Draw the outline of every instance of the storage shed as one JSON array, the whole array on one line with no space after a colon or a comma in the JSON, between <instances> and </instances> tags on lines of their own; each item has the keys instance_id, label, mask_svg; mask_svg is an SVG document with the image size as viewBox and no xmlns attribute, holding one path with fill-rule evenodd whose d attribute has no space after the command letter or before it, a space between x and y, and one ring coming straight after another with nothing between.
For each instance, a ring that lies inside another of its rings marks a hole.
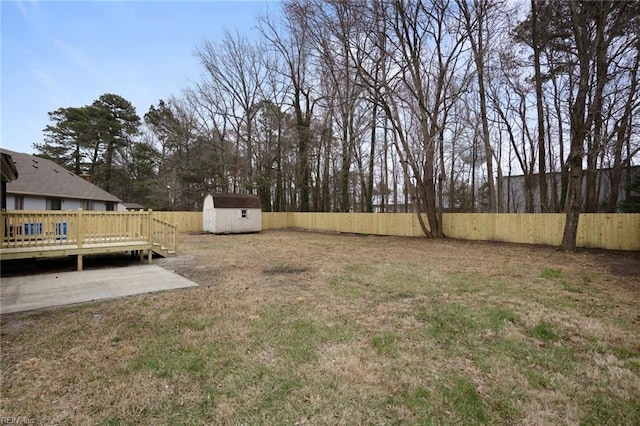
<instances>
[{"instance_id":1,"label":"storage shed","mask_svg":"<svg viewBox=\"0 0 640 426\"><path fill-rule=\"evenodd\" d=\"M261 208L259 198L253 195L229 194L210 194L205 198L203 206L203 231L219 234L261 232Z\"/></svg>"}]
</instances>

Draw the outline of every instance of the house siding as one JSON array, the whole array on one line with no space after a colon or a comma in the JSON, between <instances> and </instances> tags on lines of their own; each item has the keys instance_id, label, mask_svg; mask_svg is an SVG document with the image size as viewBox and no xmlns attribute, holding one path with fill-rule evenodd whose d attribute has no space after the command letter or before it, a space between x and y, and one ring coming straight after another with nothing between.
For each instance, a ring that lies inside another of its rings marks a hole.
<instances>
[{"instance_id":1,"label":"house siding","mask_svg":"<svg viewBox=\"0 0 640 426\"><path fill-rule=\"evenodd\" d=\"M23 210L46 210L46 198L41 198L35 197L23 196ZM15 210L15 200L17 196L11 194L7 194L7 211L11 211Z\"/></svg>"},{"instance_id":2,"label":"house siding","mask_svg":"<svg viewBox=\"0 0 640 426\"><path fill-rule=\"evenodd\" d=\"M81 208L84 210L90 210L85 207L86 200L63 200L62 205L62 210L76 210ZM93 205L92 211L106 211L106 202L96 201L92 201Z\"/></svg>"},{"instance_id":3,"label":"house siding","mask_svg":"<svg viewBox=\"0 0 640 426\"><path fill-rule=\"evenodd\" d=\"M26 195L22 197L24 198L23 210L46 210L46 201L47 197L35 197ZM61 204L61 210L76 210L82 208L84 209L85 200L62 199ZM93 201L93 211L107 211L106 202L102 201ZM15 210L15 199L16 195L7 194L7 211Z\"/></svg>"}]
</instances>

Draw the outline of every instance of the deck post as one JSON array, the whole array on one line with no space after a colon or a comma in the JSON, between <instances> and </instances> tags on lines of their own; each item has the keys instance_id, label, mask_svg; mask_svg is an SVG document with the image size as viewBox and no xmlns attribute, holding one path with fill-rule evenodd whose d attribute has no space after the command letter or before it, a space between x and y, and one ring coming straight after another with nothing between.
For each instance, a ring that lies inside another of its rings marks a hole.
<instances>
[{"instance_id":1,"label":"deck post","mask_svg":"<svg viewBox=\"0 0 640 426\"><path fill-rule=\"evenodd\" d=\"M174 252L177 253L178 253L178 233L177 228L178 230L178 225L179 224L175 223L175 229L173 230L173 234Z\"/></svg>"},{"instance_id":2,"label":"deck post","mask_svg":"<svg viewBox=\"0 0 640 426\"><path fill-rule=\"evenodd\" d=\"M82 249L83 237L83 219L82 210L83 209L79 208L77 213L76 224L76 242L78 250L77 261L77 270L82 272L83 268L83 257L81 253Z\"/></svg>"},{"instance_id":3,"label":"deck post","mask_svg":"<svg viewBox=\"0 0 640 426\"><path fill-rule=\"evenodd\" d=\"M142 237L144 234L144 210L139 208L138 213L138 228L137 233L138 231L137 238ZM140 261L144 261L144 251L142 250L138 250L136 254L139 255Z\"/></svg>"},{"instance_id":4,"label":"deck post","mask_svg":"<svg viewBox=\"0 0 640 426\"><path fill-rule=\"evenodd\" d=\"M153 241L153 223L152 218L153 210L149 208L148 213L148 231L149 235L148 240L149 244L148 253L148 263L152 265Z\"/></svg>"},{"instance_id":5,"label":"deck post","mask_svg":"<svg viewBox=\"0 0 640 426\"><path fill-rule=\"evenodd\" d=\"M0 238L2 238L1 243L0 241L0 246L4 245L5 241L5 237L7 236L6 230L7 218L6 213L4 208L0 208L0 218L1 216L0 225Z\"/></svg>"},{"instance_id":6,"label":"deck post","mask_svg":"<svg viewBox=\"0 0 640 426\"><path fill-rule=\"evenodd\" d=\"M149 244L152 244L153 238L152 233L153 235L152 226L152 211L150 208L147 212L147 219L148 223L147 224L148 236L148 240Z\"/></svg>"}]
</instances>

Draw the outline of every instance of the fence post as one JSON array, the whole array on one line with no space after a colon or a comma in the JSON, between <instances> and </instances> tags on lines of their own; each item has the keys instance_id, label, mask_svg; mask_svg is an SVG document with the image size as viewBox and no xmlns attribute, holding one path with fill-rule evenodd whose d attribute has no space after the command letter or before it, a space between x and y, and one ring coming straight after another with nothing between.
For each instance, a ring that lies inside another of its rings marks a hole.
<instances>
[{"instance_id":1,"label":"fence post","mask_svg":"<svg viewBox=\"0 0 640 426\"><path fill-rule=\"evenodd\" d=\"M77 262L77 270L82 272L83 268L83 259L82 250L84 234L83 227L83 219L82 208L79 208L77 213L76 226L77 227L76 231L76 244L78 249Z\"/></svg>"}]
</instances>

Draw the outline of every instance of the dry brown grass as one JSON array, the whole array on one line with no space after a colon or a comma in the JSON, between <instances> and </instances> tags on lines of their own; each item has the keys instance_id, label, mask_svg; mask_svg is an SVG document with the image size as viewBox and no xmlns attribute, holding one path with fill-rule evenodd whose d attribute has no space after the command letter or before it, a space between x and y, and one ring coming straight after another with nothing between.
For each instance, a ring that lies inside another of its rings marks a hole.
<instances>
[{"instance_id":1,"label":"dry brown grass","mask_svg":"<svg viewBox=\"0 0 640 426\"><path fill-rule=\"evenodd\" d=\"M181 235L181 257L156 261L201 285L194 288L2 317L2 385L1 416L24 416L45 423L178 423L323 424L400 423L598 423L640 424L640 259L637 253L586 252L566 255L552 248L416 238L358 236L285 231L273 231L250 235Z\"/></svg>"}]
</instances>

